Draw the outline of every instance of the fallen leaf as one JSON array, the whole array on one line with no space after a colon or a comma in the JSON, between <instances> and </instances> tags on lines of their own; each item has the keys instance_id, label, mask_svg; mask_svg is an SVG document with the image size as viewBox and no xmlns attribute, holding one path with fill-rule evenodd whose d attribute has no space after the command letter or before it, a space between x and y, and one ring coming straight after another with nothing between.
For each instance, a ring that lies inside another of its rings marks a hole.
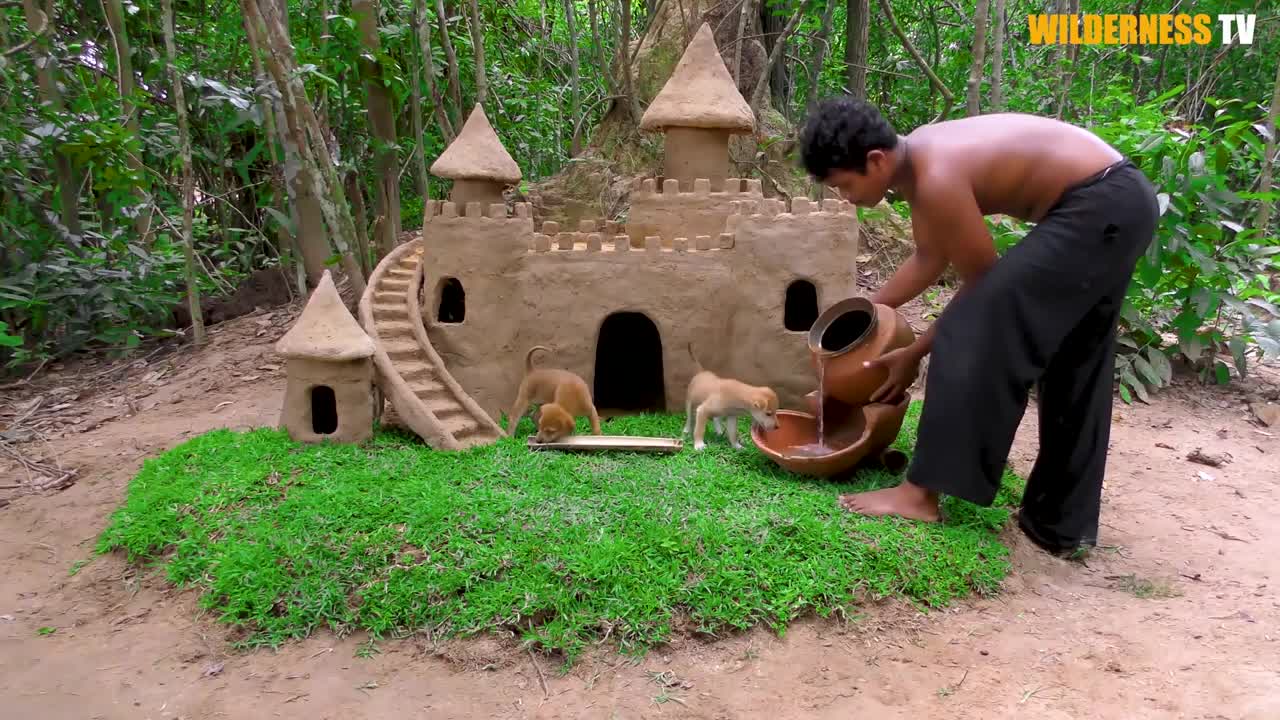
<instances>
[{"instance_id":1,"label":"fallen leaf","mask_svg":"<svg viewBox=\"0 0 1280 720\"><path fill-rule=\"evenodd\" d=\"M1176 450L1173 446L1160 442L1155 443L1155 447L1171 450Z\"/></svg>"},{"instance_id":2,"label":"fallen leaf","mask_svg":"<svg viewBox=\"0 0 1280 720\"><path fill-rule=\"evenodd\" d=\"M224 663L220 662L207 666L204 670L202 674L203 677L213 677L218 675L224 670Z\"/></svg>"},{"instance_id":3,"label":"fallen leaf","mask_svg":"<svg viewBox=\"0 0 1280 720\"><path fill-rule=\"evenodd\" d=\"M1197 473L1200 480L1207 481L1212 481L1216 478L1212 475L1202 471Z\"/></svg>"},{"instance_id":4,"label":"fallen leaf","mask_svg":"<svg viewBox=\"0 0 1280 720\"><path fill-rule=\"evenodd\" d=\"M262 377L259 375L251 375L247 376L243 376L240 380L247 382L254 381L259 379Z\"/></svg>"}]
</instances>

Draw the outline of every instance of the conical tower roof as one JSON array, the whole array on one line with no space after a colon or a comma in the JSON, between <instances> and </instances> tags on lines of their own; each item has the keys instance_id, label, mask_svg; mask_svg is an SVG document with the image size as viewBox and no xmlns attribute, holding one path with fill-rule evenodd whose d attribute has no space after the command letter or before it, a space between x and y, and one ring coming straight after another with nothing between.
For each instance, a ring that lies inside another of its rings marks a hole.
<instances>
[{"instance_id":1,"label":"conical tower roof","mask_svg":"<svg viewBox=\"0 0 1280 720\"><path fill-rule=\"evenodd\" d=\"M338 293L329 271L325 270L321 280L295 324L276 344L276 351L285 357L335 361L348 361L372 356L375 351L375 345L346 307Z\"/></svg>"},{"instance_id":2,"label":"conical tower roof","mask_svg":"<svg viewBox=\"0 0 1280 720\"><path fill-rule=\"evenodd\" d=\"M714 129L723 129L743 133L751 132L754 127L754 117L750 107L737 88L717 48L710 25L704 22L686 49L670 77L644 114L640 127L649 132L673 126Z\"/></svg>"},{"instance_id":3,"label":"conical tower roof","mask_svg":"<svg viewBox=\"0 0 1280 720\"><path fill-rule=\"evenodd\" d=\"M505 148L491 126L481 106L477 103L457 137L433 164L430 169L431 174L440 177L458 180L478 180L510 184L518 183L522 177L520 168Z\"/></svg>"}]
</instances>

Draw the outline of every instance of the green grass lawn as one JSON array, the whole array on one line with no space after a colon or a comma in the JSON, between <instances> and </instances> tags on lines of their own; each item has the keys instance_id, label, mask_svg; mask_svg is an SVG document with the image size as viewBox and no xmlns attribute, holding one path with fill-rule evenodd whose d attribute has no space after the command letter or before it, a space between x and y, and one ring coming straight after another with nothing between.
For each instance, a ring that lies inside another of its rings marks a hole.
<instances>
[{"instance_id":1,"label":"green grass lawn","mask_svg":"<svg viewBox=\"0 0 1280 720\"><path fill-rule=\"evenodd\" d=\"M1022 485L1011 473L993 509L947 499L945 524L931 526L894 519L862 519L836 507L840 492L892 484L897 478L867 470L845 485L788 474L767 461L747 440L741 452L711 434L707 451L672 455L535 453L524 446L533 424L526 420L516 438L464 452L433 452L411 436L382 430L365 446L298 445L277 429L209 432L146 462L98 543L99 552L124 551L133 562L161 564L172 583L200 589L202 605L243 631L245 644L276 644L326 626L340 632L363 629L378 637L427 627L439 635L464 635L499 628L515 629L527 640L574 658L589 644L608 634L624 652L642 650L667 638L679 618L710 634L766 623L779 632L801 613L855 613L859 602L896 597L934 607L974 592L992 592L1008 570L1007 550L996 538ZM683 415L620 417L605 425L608 434L678 436ZM895 446L912 449L919 402L915 402Z\"/></svg>"}]
</instances>

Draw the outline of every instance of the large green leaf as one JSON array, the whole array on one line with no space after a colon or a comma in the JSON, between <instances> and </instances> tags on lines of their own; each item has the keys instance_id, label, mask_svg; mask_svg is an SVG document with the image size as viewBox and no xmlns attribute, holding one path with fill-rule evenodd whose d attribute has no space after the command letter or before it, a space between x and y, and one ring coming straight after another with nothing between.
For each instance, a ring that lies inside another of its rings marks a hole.
<instances>
[{"instance_id":1,"label":"large green leaf","mask_svg":"<svg viewBox=\"0 0 1280 720\"><path fill-rule=\"evenodd\" d=\"M1121 373L1121 379L1123 383L1129 386L1137 397L1144 403L1149 403L1149 397L1145 388L1141 381L1138 380L1131 370L1126 370Z\"/></svg>"},{"instance_id":2,"label":"large green leaf","mask_svg":"<svg viewBox=\"0 0 1280 720\"><path fill-rule=\"evenodd\" d=\"M1139 355L1134 357L1133 364L1134 367L1146 382L1146 383L1158 388L1163 384L1163 380L1157 370L1150 364L1148 360Z\"/></svg>"},{"instance_id":3,"label":"large green leaf","mask_svg":"<svg viewBox=\"0 0 1280 720\"><path fill-rule=\"evenodd\" d=\"M1146 356L1149 363L1156 371L1163 384L1169 384L1172 379L1172 366L1167 356L1158 348L1151 347L1147 349Z\"/></svg>"}]
</instances>

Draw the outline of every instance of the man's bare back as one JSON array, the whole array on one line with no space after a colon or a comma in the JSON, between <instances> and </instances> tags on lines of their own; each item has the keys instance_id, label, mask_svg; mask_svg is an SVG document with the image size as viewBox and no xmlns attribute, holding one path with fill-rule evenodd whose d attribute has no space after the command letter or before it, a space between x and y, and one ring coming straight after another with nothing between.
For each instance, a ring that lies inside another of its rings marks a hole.
<instances>
[{"instance_id":1,"label":"man's bare back","mask_svg":"<svg viewBox=\"0 0 1280 720\"><path fill-rule=\"evenodd\" d=\"M1008 113L976 116L923 126L904 136L909 149L907 158L916 176L932 175L971 187L983 215L1002 214L1038 223L1068 187L1122 159L1122 155L1098 137L1084 129L1052 119L1029 115ZM909 203L928 202L928 197L906 197Z\"/></svg>"}]
</instances>

